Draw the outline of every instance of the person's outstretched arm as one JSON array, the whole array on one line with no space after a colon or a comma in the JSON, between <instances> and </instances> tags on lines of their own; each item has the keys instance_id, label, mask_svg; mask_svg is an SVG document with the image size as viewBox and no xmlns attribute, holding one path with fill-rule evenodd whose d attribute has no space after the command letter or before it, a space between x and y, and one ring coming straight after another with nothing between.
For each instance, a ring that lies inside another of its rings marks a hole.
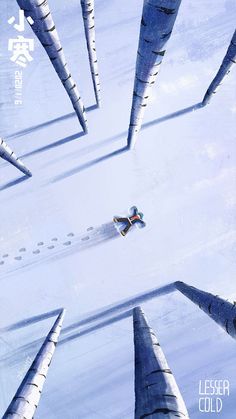
<instances>
[{"instance_id":1,"label":"person's outstretched arm","mask_svg":"<svg viewBox=\"0 0 236 419\"><path fill-rule=\"evenodd\" d=\"M141 219L137 222L141 225L139 226L143 228L144 227L146 227L146 223L142 220Z\"/></svg>"},{"instance_id":2,"label":"person's outstretched arm","mask_svg":"<svg viewBox=\"0 0 236 419\"><path fill-rule=\"evenodd\" d=\"M137 215L138 211L137 207L135 206L131 207L130 210L131 216L136 215Z\"/></svg>"}]
</instances>

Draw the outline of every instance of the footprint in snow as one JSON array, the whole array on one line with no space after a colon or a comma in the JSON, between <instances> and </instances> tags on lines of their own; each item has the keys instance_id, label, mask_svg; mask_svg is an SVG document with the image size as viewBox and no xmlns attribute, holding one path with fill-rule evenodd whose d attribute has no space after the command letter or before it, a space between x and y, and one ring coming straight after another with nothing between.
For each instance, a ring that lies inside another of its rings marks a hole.
<instances>
[{"instance_id":1,"label":"footprint in snow","mask_svg":"<svg viewBox=\"0 0 236 419\"><path fill-rule=\"evenodd\" d=\"M87 227L87 231L90 231L94 229L93 227L89 227L88 229Z\"/></svg>"},{"instance_id":2,"label":"footprint in snow","mask_svg":"<svg viewBox=\"0 0 236 419\"><path fill-rule=\"evenodd\" d=\"M17 260L22 260L22 257L20 256L18 256L13 259Z\"/></svg>"},{"instance_id":3,"label":"footprint in snow","mask_svg":"<svg viewBox=\"0 0 236 419\"><path fill-rule=\"evenodd\" d=\"M62 244L66 246L71 245L71 241L66 241L68 242L65 242Z\"/></svg>"},{"instance_id":4,"label":"footprint in snow","mask_svg":"<svg viewBox=\"0 0 236 419\"><path fill-rule=\"evenodd\" d=\"M25 252L26 250L26 248L23 248L19 249L19 252Z\"/></svg>"},{"instance_id":5,"label":"footprint in snow","mask_svg":"<svg viewBox=\"0 0 236 419\"><path fill-rule=\"evenodd\" d=\"M70 232L72 233L69 233L68 232L67 237L74 237L74 233Z\"/></svg>"},{"instance_id":6,"label":"footprint in snow","mask_svg":"<svg viewBox=\"0 0 236 419\"><path fill-rule=\"evenodd\" d=\"M50 250L54 248L56 246L50 245L52 246L48 246L49 251Z\"/></svg>"},{"instance_id":7,"label":"footprint in snow","mask_svg":"<svg viewBox=\"0 0 236 419\"><path fill-rule=\"evenodd\" d=\"M40 252L40 250L38 249L34 251L33 250L33 254L39 254Z\"/></svg>"},{"instance_id":8,"label":"footprint in snow","mask_svg":"<svg viewBox=\"0 0 236 419\"><path fill-rule=\"evenodd\" d=\"M1 257L6 258L10 255L6 254L5 254Z\"/></svg>"},{"instance_id":9,"label":"footprint in snow","mask_svg":"<svg viewBox=\"0 0 236 419\"><path fill-rule=\"evenodd\" d=\"M40 246L44 245L44 242L40 242L36 245Z\"/></svg>"},{"instance_id":10,"label":"footprint in snow","mask_svg":"<svg viewBox=\"0 0 236 419\"><path fill-rule=\"evenodd\" d=\"M54 237L56 238L53 238L50 240L55 242L58 241L58 238Z\"/></svg>"},{"instance_id":11,"label":"footprint in snow","mask_svg":"<svg viewBox=\"0 0 236 419\"><path fill-rule=\"evenodd\" d=\"M4 263L4 261L0 261L0 265L3 265Z\"/></svg>"},{"instance_id":12,"label":"footprint in snow","mask_svg":"<svg viewBox=\"0 0 236 419\"><path fill-rule=\"evenodd\" d=\"M85 241L89 240L89 236L85 236L87 237L84 237L80 240Z\"/></svg>"}]
</instances>

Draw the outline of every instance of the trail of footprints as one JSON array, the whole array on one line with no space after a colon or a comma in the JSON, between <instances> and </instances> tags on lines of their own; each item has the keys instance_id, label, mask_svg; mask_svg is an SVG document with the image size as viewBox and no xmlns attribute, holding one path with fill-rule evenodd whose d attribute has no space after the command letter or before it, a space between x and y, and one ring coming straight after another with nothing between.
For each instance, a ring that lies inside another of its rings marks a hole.
<instances>
[{"instance_id":1,"label":"trail of footprints","mask_svg":"<svg viewBox=\"0 0 236 419\"><path fill-rule=\"evenodd\" d=\"M55 248L56 244L60 244L58 238L54 236L51 240L52 243L45 247L45 242L41 241L37 243L37 248L31 252L33 253L31 254L38 255L42 252L41 251L42 247L45 251L45 249L52 250ZM24 254L28 254L27 250L24 246L17 251L21 254L14 257L13 258L14 260L19 261L23 260L24 256ZM64 243L63 241L63 246L70 246L72 243L71 239L76 235L72 232L71 232L67 234L67 238L68 238ZM5 264L5 261L10 259L10 254L6 253L1 256L0 265L0 266ZM88 235L81 238L81 241L86 241L90 239L89 235ZM88 229L87 227L87 232L94 230L94 227L89 227Z\"/></svg>"}]
</instances>

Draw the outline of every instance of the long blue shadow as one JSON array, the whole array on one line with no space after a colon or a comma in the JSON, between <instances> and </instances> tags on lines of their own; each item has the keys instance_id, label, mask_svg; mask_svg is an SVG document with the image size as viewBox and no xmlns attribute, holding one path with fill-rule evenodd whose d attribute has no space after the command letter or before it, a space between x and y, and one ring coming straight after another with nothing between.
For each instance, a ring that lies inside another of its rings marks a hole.
<instances>
[{"instance_id":1,"label":"long blue shadow","mask_svg":"<svg viewBox=\"0 0 236 419\"><path fill-rule=\"evenodd\" d=\"M76 174L82 171L100 163L104 161L114 157L128 151L128 147L126 146L114 151L91 161L83 164L79 166L67 171L62 174L55 177L51 182L54 183Z\"/></svg>"},{"instance_id":2,"label":"long blue shadow","mask_svg":"<svg viewBox=\"0 0 236 419\"><path fill-rule=\"evenodd\" d=\"M9 182L4 185L0 186L0 191L2 191L15 186L25 181L30 178L29 177L25 175L19 178Z\"/></svg>"},{"instance_id":3,"label":"long blue shadow","mask_svg":"<svg viewBox=\"0 0 236 419\"><path fill-rule=\"evenodd\" d=\"M26 158L52 149L60 146L64 144L68 143L81 137L87 134L83 133L85 132L80 132L61 139L56 141L56 142L40 147L39 148L27 153L26 153L19 157L22 158Z\"/></svg>"},{"instance_id":4,"label":"long blue shadow","mask_svg":"<svg viewBox=\"0 0 236 419\"><path fill-rule=\"evenodd\" d=\"M94 322L96 322L104 318L109 316L114 315L122 311L130 309L140 304L161 296L171 293L176 290L174 284L170 283L161 287L153 289L141 294L135 296L118 303L108 306L81 320L70 325L63 329L62 334L65 334L72 331L77 328L88 324Z\"/></svg>"},{"instance_id":5,"label":"long blue shadow","mask_svg":"<svg viewBox=\"0 0 236 419\"><path fill-rule=\"evenodd\" d=\"M178 117L186 114L192 112L196 111L196 110L204 107L201 101L198 103L190 106L172 113L164 116L145 123L141 126L141 131L150 128L150 127L158 124ZM117 134L109 139L103 141L106 142L117 140L122 138L127 135L127 131L123 131L122 133L118 134Z\"/></svg>"},{"instance_id":6,"label":"long blue shadow","mask_svg":"<svg viewBox=\"0 0 236 419\"><path fill-rule=\"evenodd\" d=\"M202 102L198 103L175 112L162 117L156 119L147 123L143 124L141 130L144 130L150 127L163 122L173 119L188 113L193 112L203 107Z\"/></svg>"},{"instance_id":7,"label":"long blue shadow","mask_svg":"<svg viewBox=\"0 0 236 419\"><path fill-rule=\"evenodd\" d=\"M12 139L20 137L35 131L45 128L49 126L57 123L63 121L76 117L75 111L71 113L67 114L40 124L27 128L9 135L9 136L6 137L7 140ZM87 113L98 108L98 104L94 104L85 109Z\"/></svg>"},{"instance_id":8,"label":"long blue shadow","mask_svg":"<svg viewBox=\"0 0 236 419\"><path fill-rule=\"evenodd\" d=\"M25 158L44 152L48 151L52 149L60 146L81 137L86 134L83 132L66 137L55 142L38 148L30 152L23 154L20 158ZM159 123L167 121L171 119L176 118L187 113L194 111L202 107L202 103L199 103L183 109L173 113L157 119L146 123L142 126L141 131ZM88 146L85 150L81 150L81 154L85 154L86 151L90 152L110 143L118 140L126 136L126 131L123 132L105 140L100 143L94 145ZM119 153L114 152L93 161L85 164L81 166L79 171L90 167L95 164L114 156ZM74 113L52 120L58 122L64 119L74 116ZM89 107L94 109L98 106L96 105ZM35 127L41 127L46 125L47 123L41 125ZM77 174L76 167L75 169L74 169Z\"/></svg>"},{"instance_id":9,"label":"long blue shadow","mask_svg":"<svg viewBox=\"0 0 236 419\"><path fill-rule=\"evenodd\" d=\"M68 337L61 339L58 343L58 345L62 345L76 339L96 331L103 328L120 321L131 316L132 316L132 310L129 310L119 315L115 316L114 316L106 320L105 320L98 324L91 326L76 333Z\"/></svg>"},{"instance_id":10,"label":"long blue shadow","mask_svg":"<svg viewBox=\"0 0 236 419\"><path fill-rule=\"evenodd\" d=\"M33 316L30 318L24 319L13 324L4 328L0 329L0 332L8 332L17 330L31 325L46 319L56 316L61 312L62 308L54 310L53 310L49 312L34 316Z\"/></svg>"},{"instance_id":11,"label":"long blue shadow","mask_svg":"<svg viewBox=\"0 0 236 419\"><path fill-rule=\"evenodd\" d=\"M172 113L164 116L145 123L141 126L141 131L150 128L150 127L169 120L173 119L191 112L193 112L200 108L204 107L202 103L203 102L200 102L185 108ZM110 142L111 141L115 141L121 139L127 135L127 131L124 131L120 133L103 141L105 144Z\"/></svg>"},{"instance_id":12,"label":"long blue shadow","mask_svg":"<svg viewBox=\"0 0 236 419\"><path fill-rule=\"evenodd\" d=\"M122 148L99 158L95 159L80 166L74 168L56 177L52 180L52 183L57 182L66 178L74 175L95 165L113 157L129 150L130 149L126 146ZM147 129L157 124L179 117L188 113L193 112L203 107L202 102L198 103L175 112L156 119L143 124L141 130ZM128 132L124 131L123 132L107 139L102 141L102 146L118 140L126 137L127 133ZM87 147L86 151L92 151L101 146L100 142L99 144Z\"/></svg>"},{"instance_id":13,"label":"long blue shadow","mask_svg":"<svg viewBox=\"0 0 236 419\"><path fill-rule=\"evenodd\" d=\"M62 145L75 139L87 134L83 133L75 134L73 135L57 141L53 143L46 146L44 146L32 151L21 156L19 157L22 158L26 158L33 155L52 149L55 147ZM80 149L78 152L79 157L80 157L87 154L97 150L116 141L117 141L121 138L124 137L124 133L115 136L111 138L106 139L98 143L90 145ZM75 155L75 151L73 154Z\"/></svg>"},{"instance_id":14,"label":"long blue shadow","mask_svg":"<svg viewBox=\"0 0 236 419\"><path fill-rule=\"evenodd\" d=\"M103 308L93 313L87 317L76 322L62 329L61 336L65 335L71 332L75 332L61 339L58 344L61 345L78 338L86 335L122 320L132 315L132 309L136 306L161 296L169 294L176 291L176 288L172 282L168 284L148 291L122 301ZM42 339L38 339L22 346L11 353L1 358L0 362L4 362L9 361L11 365L19 360L19 356L23 353L28 353L39 347L42 342ZM83 326L87 326L88 325L90 326L77 330ZM39 318L40 316L35 316L35 318ZM27 320L23 320L24 324ZM91 325L90 323L96 323Z\"/></svg>"}]
</instances>

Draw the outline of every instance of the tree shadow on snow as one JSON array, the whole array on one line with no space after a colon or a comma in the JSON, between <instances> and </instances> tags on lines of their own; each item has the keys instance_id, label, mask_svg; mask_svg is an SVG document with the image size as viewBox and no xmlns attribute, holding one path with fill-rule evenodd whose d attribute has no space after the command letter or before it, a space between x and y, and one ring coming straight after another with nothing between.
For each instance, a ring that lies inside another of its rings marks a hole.
<instances>
[{"instance_id":1,"label":"tree shadow on snow","mask_svg":"<svg viewBox=\"0 0 236 419\"><path fill-rule=\"evenodd\" d=\"M30 178L29 177L25 175L21 177L9 182L4 185L0 186L0 191L2 191L8 189L17 185L25 181Z\"/></svg>"},{"instance_id":2,"label":"tree shadow on snow","mask_svg":"<svg viewBox=\"0 0 236 419\"><path fill-rule=\"evenodd\" d=\"M77 117L75 112L71 112L71 113L56 118L37 125L21 130L10 135L5 138L9 140L23 136L31 133L32 132L45 128L46 128L54 124L67 120L72 118ZM94 104L85 109L87 113L98 108L98 104Z\"/></svg>"},{"instance_id":3,"label":"tree shadow on snow","mask_svg":"<svg viewBox=\"0 0 236 419\"><path fill-rule=\"evenodd\" d=\"M202 102L198 103L180 110L170 114L164 116L153 120L144 124L143 125L141 129L142 130L146 129L157 124L173 119L191 112L193 112L203 107Z\"/></svg>"},{"instance_id":4,"label":"tree shadow on snow","mask_svg":"<svg viewBox=\"0 0 236 419\"><path fill-rule=\"evenodd\" d=\"M79 322L75 322L64 328L62 328L61 337L58 343L59 346L86 335L104 328L110 325L132 316L132 312L133 308L142 303L145 303L155 298L166 295L176 291L174 283L170 283L163 286L153 289L147 291L126 299L104 307L90 314L86 317L80 318ZM7 362L11 365L19 362L22 356L22 353L31 355L39 348L46 336L43 337L27 344L23 345L15 350L9 352L6 356L2 357L0 362L6 363ZM7 332L11 332L23 327L29 326L32 324L50 317L58 315L61 309L58 309L53 311L22 320L3 329L0 331Z\"/></svg>"},{"instance_id":5,"label":"tree shadow on snow","mask_svg":"<svg viewBox=\"0 0 236 419\"><path fill-rule=\"evenodd\" d=\"M50 183L55 183L66 178L71 176L100 163L114 157L124 153L128 151L130 149L126 146L119 149L100 157L93 160L85 163L79 166L65 172L55 177Z\"/></svg>"},{"instance_id":6,"label":"tree shadow on snow","mask_svg":"<svg viewBox=\"0 0 236 419\"><path fill-rule=\"evenodd\" d=\"M88 162L67 171L55 177L50 183L54 183L62 180L66 178L74 175L93 166L116 156L130 150L129 149L128 146L125 146L120 149L114 151L110 153ZM175 112L156 119L143 124L141 130L144 130L163 122L167 121L197 110L203 107L201 102L185 108ZM96 150L102 146L121 139L127 136L127 130L121 133L102 141L103 142L87 147L83 152L83 148L81 151L84 155L86 151L89 152Z\"/></svg>"},{"instance_id":7,"label":"tree shadow on snow","mask_svg":"<svg viewBox=\"0 0 236 419\"><path fill-rule=\"evenodd\" d=\"M77 329L87 325L91 323L96 323L90 327L86 327L79 331L71 335L60 340L60 344L63 344L67 342L88 334L92 332L100 329L119 321L132 315L132 311L134 307L140 304L161 296L171 293L176 290L174 283L170 283L161 287L153 289L141 294L106 307L100 310L81 320L70 325L63 329L61 335L64 335L74 331Z\"/></svg>"},{"instance_id":8,"label":"tree shadow on snow","mask_svg":"<svg viewBox=\"0 0 236 419\"><path fill-rule=\"evenodd\" d=\"M52 149L58 147L62 145L70 142L82 137L86 135L84 132L80 132L75 134L74 134L61 139L56 141L52 143L38 148L30 152L24 154L20 156L20 158L24 158L32 156Z\"/></svg>"},{"instance_id":9,"label":"tree shadow on snow","mask_svg":"<svg viewBox=\"0 0 236 419\"><path fill-rule=\"evenodd\" d=\"M25 319L19 321L15 323L4 328L0 329L0 332L8 332L17 330L26 327L44 320L58 315L61 312L62 308L54 310L53 310L49 312L38 315Z\"/></svg>"}]
</instances>

